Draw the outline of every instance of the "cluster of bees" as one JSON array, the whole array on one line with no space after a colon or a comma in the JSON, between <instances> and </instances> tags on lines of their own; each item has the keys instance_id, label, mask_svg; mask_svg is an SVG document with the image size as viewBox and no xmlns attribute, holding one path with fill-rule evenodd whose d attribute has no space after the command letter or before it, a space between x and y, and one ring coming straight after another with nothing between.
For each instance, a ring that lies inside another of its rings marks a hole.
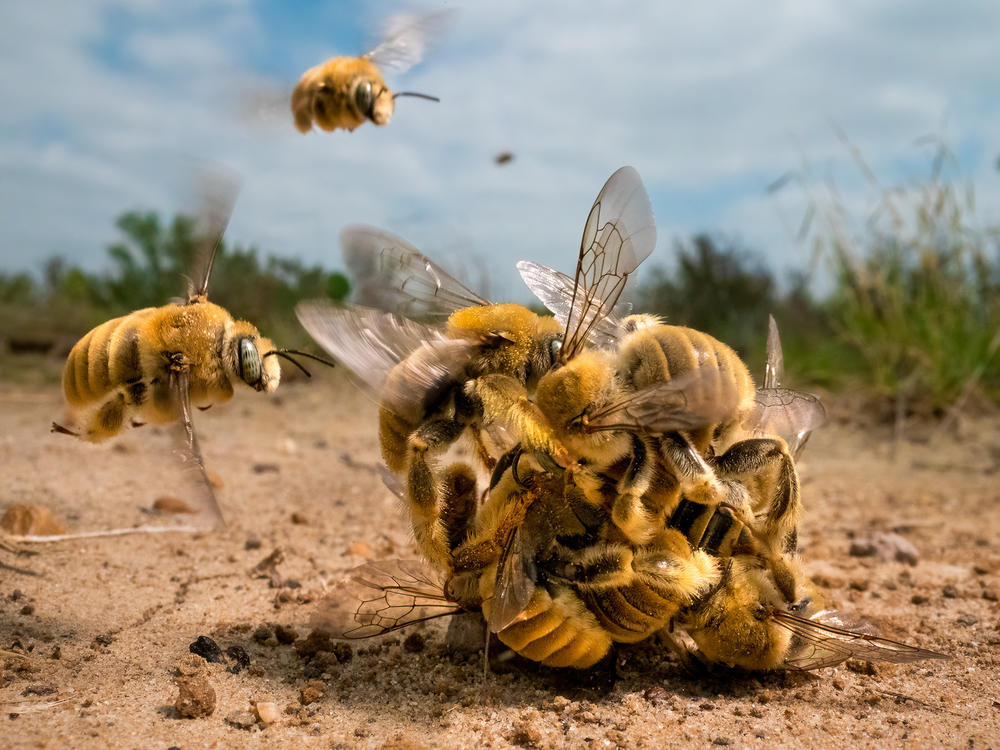
<instances>
[{"instance_id":1,"label":"cluster of bees","mask_svg":"<svg viewBox=\"0 0 1000 750\"><path fill-rule=\"evenodd\" d=\"M637 643L658 634L688 666L699 662L757 670L818 668L852 658L906 662L941 655L844 626L804 575L796 548L801 501L795 458L825 414L817 398L781 387L782 357L776 326L770 321L767 371L760 389L735 351L706 333L668 323L618 304L626 282L655 247L656 233L649 198L635 169L623 166L606 181L586 219L574 277L528 261L517 264L523 280L553 315L544 317L521 305L489 303L403 240L376 229L354 226L341 234L345 259L357 282L357 304L346 309L320 300L298 306L300 322L325 350L369 388L379 403L378 431L386 484L402 498L424 561L372 563L353 576L371 591L339 630L345 637L378 635L442 614L477 610L500 641L522 656L549 666L587 669L607 658L616 643ZM236 382L269 393L280 384L279 357L313 356L280 348L206 298L212 263L233 202L223 190L202 235L201 266L184 301L110 320L84 336L70 352L63 379L68 414L53 430L96 442L147 422L177 425L181 458L199 479L201 512L211 524L223 517L205 474L191 411L229 400ZM306 72L290 101L297 128L352 129L367 120L384 125L395 100L373 64L374 53L360 58L337 58ZM414 56L416 26L374 51Z\"/></svg>"}]
</instances>

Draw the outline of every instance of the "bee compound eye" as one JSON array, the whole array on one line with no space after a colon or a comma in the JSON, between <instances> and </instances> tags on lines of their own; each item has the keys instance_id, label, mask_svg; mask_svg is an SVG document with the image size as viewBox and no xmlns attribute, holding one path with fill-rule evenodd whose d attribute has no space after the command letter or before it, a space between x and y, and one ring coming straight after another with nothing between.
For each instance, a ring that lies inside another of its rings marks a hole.
<instances>
[{"instance_id":1,"label":"bee compound eye","mask_svg":"<svg viewBox=\"0 0 1000 750\"><path fill-rule=\"evenodd\" d=\"M239 360L240 376L244 381L250 385L256 385L261 379L262 370L259 353L253 341L249 338L242 338L239 342Z\"/></svg>"},{"instance_id":2,"label":"bee compound eye","mask_svg":"<svg viewBox=\"0 0 1000 750\"><path fill-rule=\"evenodd\" d=\"M373 106L374 102L372 94L372 85L370 81L364 79L357 87L355 91L355 102L361 114L370 119L373 115Z\"/></svg>"},{"instance_id":3,"label":"bee compound eye","mask_svg":"<svg viewBox=\"0 0 1000 750\"><path fill-rule=\"evenodd\" d=\"M557 360L562 348L562 343L563 343L561 338L553 338L549 344L549 350L553 361Z\"/></svg>"}]
</instances>

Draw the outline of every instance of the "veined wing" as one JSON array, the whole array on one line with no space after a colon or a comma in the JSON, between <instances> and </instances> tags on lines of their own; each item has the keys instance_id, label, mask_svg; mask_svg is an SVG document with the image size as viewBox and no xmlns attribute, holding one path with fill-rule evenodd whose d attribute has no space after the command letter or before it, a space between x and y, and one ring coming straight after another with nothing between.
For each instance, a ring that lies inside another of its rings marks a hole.
<instances>
[{"instance_id":1,"label":"veined wing","mask_svg":"<svg viewBox=\"0 0 1000 750\"><path fill-rule=\"evenodd\" d=\"M207 298L209 282L217 254L234 208L239 189L237 179L219 172L206 172L199 175L200 193L199 211L195 227L195 253L191 275L188 279L188 304Z\"/></svg>"},{"instance_id":2,"label":"veined wing","mask_svg":"<svg viewBox=\"0 0 1000 750\"><path fill-rule=\"evenodd\" d=\"M575 280L567 275L543 265L529 261L518 261L517 267L524 282L545 306L565 328L569 319L575 288ZM621 330L621 319L631 313L632 305L627 303L617 303L608 314L596 322L591 331L590 340L596 347L611 349L617 345ZM577 311L578 316L582 316L582 309Z\"/></svg>"},{"instance_id":3,"label":"veined wing","mask_svg":"<svg viewBox=\"0 0 1000 750\"><path fill-rule=\"evenodd\" d=\"M595 200L585 224L560 356L563 363L573 357L590 337L595 326L613 310L626 284L628 277L655 248L656 232L650 201L639 175L634 168L626 166L619 169L609 178Z\"/></svg>"},{"instance_id":4,"label":"veined wing","mask_svg":"<svg viewBox=\"0 0 1000 750\"><path fill-rule=\"evenodd\" d=\"M349 226L341 232L341 242L345 263L353 275L357 286L355 297L357 303L410 317L446 316L461 308L491 304L463 284L406 241L387 232L367 226Z\"/></svg>"},{"instance_id":5,"label":"veined wing","mask_svg":"<svg viewBox=\"0 0 1000 750\"><path fill-rule=\"evenodd\" d=\"M795 640L784 665L790 668L808 670L835 665L851 658L899 663L904 663L928 659L950 659L948 655L824 622L821 618L832 613L819 613L809 620L785 611L778 610L771 615L775 622L792 632Z\"/></svg>"},{"instance_id":6,"label":"veined wing","mask_svg":"<svg viewBox=\"0 0 1000 750\"><path fill-rule=\"evenodd\" d=\"M497 566L496 580L488 624L491 632L496 633L501 631L517 620L528 607L536 586L537 572L534 551L526 540L520 524L513 532L510 543L505 545Z\"/></svg>"},{"instance_id":7,"label":"veined wing","mask_svg":"<svg viewBox=\"0 0 1000 750\"><path fill-rule=\"evenodd\" d=\"M784 376L783 354L777 325L773 315L769 315L769 328L766 347L766 354L765 375L763 385L763 389L775 389L779 387Z\"/></svg>"},{"instance_id":8,"label":"veined wing","mask_svg":"<svg viewBox=\"0 0 1000 750\"><path fill-rule=\"evenodd\" d=\"M418 623L465 611L445 596L442 576L423 561L407 560L390 560L369 563L354 569L321 600L310 621L311 626L328 632L335 637L345 639L357 639L377 636Z\"/></svg>"}]
</instances>

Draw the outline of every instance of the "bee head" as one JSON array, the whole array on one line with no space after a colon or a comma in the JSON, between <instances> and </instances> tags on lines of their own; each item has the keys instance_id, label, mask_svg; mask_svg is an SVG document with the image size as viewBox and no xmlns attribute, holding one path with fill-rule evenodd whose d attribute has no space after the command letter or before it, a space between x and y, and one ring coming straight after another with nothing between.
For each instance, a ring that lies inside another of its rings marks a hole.
<instances>
[{"instance_id":1,"label":"bee head","mask_svg":"<svg viewBox=\"0 0 1000 750\"><path fill-rule=\"evenodd\" d=\"M353 104L359 115L380 126L388 123L394 111L394 98L381 79L359 78L354 83L352 96Z\"/></svg>"},{"instance_id":2,"label":"bee head","mask_svg":"<svg viewBox=\"0 0 1000 750\"><path fill-rule=\"evenodd\" d=\"M247 334L234 337L234 370L239 379L256 390L270 392L276 389L280 381L280 367L276 360L268 360L265 354L273 349L272 342L255 334Z\"/></svg>"},{"instance_id":3,"label":"bee head","mask_svg":"<svg viewBox=\"0 0 1000 750\"><path fill-rule=\"evenodd\" d=\"M586 415L605 405L615 394L616 382L613 355L606 351L594 349L583 351L564 365L550 371L539 380L535 398L537 405L569 450L591 459L589 448L598 449L604 454L607 442L617 436L609 432L588 433L585 429Z\"/></svg>"}]
</instances>

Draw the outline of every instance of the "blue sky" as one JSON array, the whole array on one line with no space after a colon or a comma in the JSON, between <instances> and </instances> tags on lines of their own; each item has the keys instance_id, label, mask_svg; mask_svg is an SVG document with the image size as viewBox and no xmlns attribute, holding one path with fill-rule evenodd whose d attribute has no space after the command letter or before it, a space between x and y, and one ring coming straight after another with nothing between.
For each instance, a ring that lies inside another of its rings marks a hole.
<instances>
[{"instance_id":1,"label":"blue sky","mask_svg":"<svg viewBox=\"0 0 1000 750\"><path fill-rule=\"evenodd\" d=\"M38 270L45 258L58 253L93 270L104 267L116 215L132 207L169 213L193 208L192 174L202 164L222 165L241 176L242 190L227 238L268 251L339 267L338 230L347 223L368 222L399 234L495 297L527 298L513 263L527 257L571 272L588 207L606 178L623 163L635 165L650 192L661 239L650 263L671 261L673 240L704 229L737 238L776 268L804 267L807 252L793 237L804 207L802 191L791 188L774 197L764 190L775 178L808 162L816 180L836 179L846 203L863 215L875 201L830 126L835 121L857 143L885 183L915 178L925 172L929 153L915 141L930 132L945 138L957 155L962 178L975 184L982 221L995 221L1000 185L993 161L1000 152L1000 4L886 0L745 2L599 2L424 4L297 2L91 0L87 2L5 3L0 15L0 268ZM438 94L441 104L401 98L389 127L299 135L282 103L267 117L246 117L246 101L285 97L303 70L335 54L359 54L376 42L378 30L395 11L456 8L452 22L423 63L402 74L386 71L390 87ZM492 157L505 149L516 155L513 163L498 168Z\"/></svg>"}]
</instances>

